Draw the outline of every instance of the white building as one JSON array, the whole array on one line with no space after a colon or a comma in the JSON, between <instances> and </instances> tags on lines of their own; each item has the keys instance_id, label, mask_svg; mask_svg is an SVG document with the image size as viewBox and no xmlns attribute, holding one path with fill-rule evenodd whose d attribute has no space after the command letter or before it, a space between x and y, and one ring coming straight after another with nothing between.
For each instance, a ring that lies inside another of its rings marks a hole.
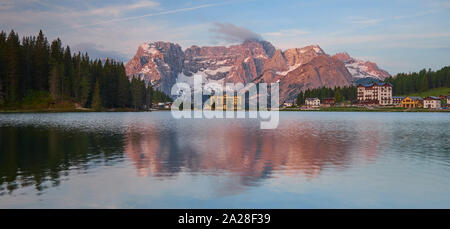
<instances>
[{"instance_id":1,"label":"white building","mask_svg":"<svg viewBox=\"0 0 450 229\"><path fill-rule=\"evenodd\" d=\"M363 104L386 105L392 105L393 103L392 92L392 85L389 83L374 83L365 85L361 84L360 83L357 87L357 95L358 103Z\"/></svg>"},{"instance_id":2,"label":"white building","mask_svg":"<svg viewBox=\"0 0 450 229\"><path fill-rule=\"evenodd\" d=\"M428 96L430 97L426 97L423 101L423 106L424 108L433 109L439 109L441 106L441 99L438 97L432 96Z\"/></svg>"},{"instance_id":3,"label":"white building","mask_svg":"<svg viewBox=\"0 0 450 229\"><path fill-rule=\"evenodd\" d=\"M295 105L294 101L286 101L283 103L283 107L291 107Z\"/></svg>"},{"instance_id":4,"label":"white building","mask_svg":"<svg viewBox=\"0 0 450 229\"><path fill-rule=\"evenodd\" d=\"M316 98L306 98L305 101L305 103L307 107L318 108L320 107L320 99Z\"/></svg>"}]
</instances>

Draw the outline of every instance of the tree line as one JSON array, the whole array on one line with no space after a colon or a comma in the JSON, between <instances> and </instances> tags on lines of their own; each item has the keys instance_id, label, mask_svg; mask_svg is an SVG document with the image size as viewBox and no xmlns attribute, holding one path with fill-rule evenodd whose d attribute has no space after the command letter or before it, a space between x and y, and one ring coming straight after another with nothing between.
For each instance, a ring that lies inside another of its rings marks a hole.
<instances>
[{"instance_id":1,"label":"tree line","mask_svg":"<svg viewBox=\"0 0 450 229\"><path fill-rule=\"evenodd\" d=\"M312 89L308 89L304 92L302 91L298 94L296 102L297 105L300 106L305 104L305 99L308 98L317 98L321 99L328 98L334 98L337 103L342 102L345 100L351 101L356 100L356 87L354 86L346 86L342 87L338 87L332 88L324 87Z\"/></svg>"},{"instance_id":2,"label":"tree line","mask_svg":"<svg viewBox=\"0 0 450 229\"><path fill-rule=\"evenodd\" d=\"M450 66L448 66L436 71L432 71L431 69L427 70L424 69L418 72L406 73L400 73L393 77L389 77L384 81L393 84L393 95L406 95L418 92L423 92L435 88L450 87Z\"/></svg>"},{"instance_id":3,"label":"tree line","mask_svg":"<svg viewBox=\"0 0 450 229\"><path fill-rule=\"evenodd\" d=\"M69 46L63 47L61 40L56 38L50 44L41 30L37 36L24 37L20 40L19 35L12 30L8 35L3 30L0 34L0 107L7 108L21 108L23 104L32 101L45 102L47 106L62 104L77 104L82 107L91 108L96 110L116 108L133 108L137 110L142 110L156 102L171 101L170 97L146 84L144 80L137 78L129 79L126 75L123 63L108 59L103 61L99 59L91 60L87 53L72 53Z\"/></svg>"}]
</instances>

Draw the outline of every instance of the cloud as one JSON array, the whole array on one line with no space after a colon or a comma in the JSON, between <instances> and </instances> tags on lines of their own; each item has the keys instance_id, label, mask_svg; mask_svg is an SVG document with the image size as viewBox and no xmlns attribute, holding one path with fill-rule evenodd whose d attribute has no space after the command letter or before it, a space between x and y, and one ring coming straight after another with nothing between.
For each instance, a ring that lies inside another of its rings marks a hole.
<instances>
[{"instance_id":1,"label":"cloud","mask_svg":"<svg viewBox=\"0 0 450 229\"><path fill-rule=\"evenodd\" d=\"M114 59L114 60L123 62L127 60L128 58L123 54L119 52L110 50L105 50L105 48L103 45L99 44L86 42L87 43L79 43L75 45L71 46L71 47L74 52L88 53L90 58L93 59L100 59L109 58Z\"/></svg>"},{"instance_id":2,"label":"cloud","mask_svg":"<svg viewBox=\"0 0 450 229\"><path fill-rule=\"evenodd\" d=\"M380 18L376 18L358 17L349 17L349 22L352 24L362 26L372 26L377 25L382 22L388 19Z\"/></svg>"},{"instance_id":3,"label":"cloud","mask_svg":"<svg viewBox=\"0 0 450 229\"><path fill-rule=\"evenodd\" d=\"M217 23L213 23L213 27L208 30L213 34L214 39L218 41L222 41L234 43L242 42L246 40L263 40L262 36L248 29L234 25L230 23L221 23L215 22Z\"/></svg>"},{"instance_id":4,"label":"cloud","mask_svg":"<svg viewBox=\"0 0 450 229\"><path fill-rule=\"evenodd\" d=\"M141 9L155 8L161 5L157 2L153 1L140 1L134 3L122 5L117 5L94 9L87 12L88 14L97 15L116 15L116 16L127 11L129 11Z\"/></svg>"},{"instance_id":5,"label":"cloud","mask_svg":"<svg viewBox=\"0 0 450 229\"><path fill-rule=\"evenodd\" d=\"M205 4L192 7L183 8L171 10L162 11L158 12L135 16L125 17L102 21L97 22L88 24L84 24L72 27L73 28L78 28L94 26L108 24L115 22L120 22L138 19L149 17L159 16L184 12L205 8L221 5L225 4L227 3L214 3L210 4Z\"/></svg>"},{"instance_id":6,"label":"cloud","mask_svg":"<svg viewBox=\"0 0 450 229\"><path fill-rule=\"evenodd\" d=\"M309 32L304 30L298 29L284 29L274 32L268 32L263 34L263 35L271 37L284 37L288 36L292 37L304 35L308 34Z\"/></svg>"},{"instance_id":7,"label":"cloud","mask_svg":"<svg viewBox=\"0 0 450 229\"><path fill-rule=\"evenodd\" d=\"M0 4L0 11L7 10L8 10L12 9L15 5L14 6L14 1L8 0L4 0L6 1L1 1Z\"/></svg>"}]
</instances>

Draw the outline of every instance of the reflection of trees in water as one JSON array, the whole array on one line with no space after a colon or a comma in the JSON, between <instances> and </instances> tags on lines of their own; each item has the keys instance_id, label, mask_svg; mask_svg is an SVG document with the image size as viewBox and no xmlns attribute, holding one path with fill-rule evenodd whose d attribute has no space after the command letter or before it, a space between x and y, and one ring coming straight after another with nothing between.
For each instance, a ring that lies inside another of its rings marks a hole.
<instances>
[{"instance_id":1,"label":"reflection of trees in water","mask_svg":"<svg viewBox=\"0 0 450 229\"><path fill-rule=\"evenodd\" d=\"M122 157L123 147L123 135L107 134L99 134L74 130L69 131L55 128L29 127L0 127L0 193L4 194L23 187L32 186L40 192L49 186L58 186L63 176L68 176L70 170L83 171L100 164L105 165L113 164L118 157Z\"/></svg>"}]
</instances>

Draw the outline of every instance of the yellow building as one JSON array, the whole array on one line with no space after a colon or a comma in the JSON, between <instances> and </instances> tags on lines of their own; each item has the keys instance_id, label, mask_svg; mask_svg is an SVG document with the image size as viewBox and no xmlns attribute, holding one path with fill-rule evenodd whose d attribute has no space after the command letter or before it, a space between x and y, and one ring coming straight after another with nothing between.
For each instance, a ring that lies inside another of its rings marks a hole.
<instances>
[{"instance_id":1,"label":"yellow building","mask_svg":"<svg viewBox=\"0 0 450 229\"><path fill-rule=\"evenodd\" d=\"M423 103L423 99L420 97L410 96L406 96L401 102L401 107L406 108L417 108L422 107Z\"/></svg>"},{"instance_id":2,"label":"yellow building","mask_svg":"<svg viewBox=\"0 0 450 229\"><path fill-rule=\"evenodd\" d=\"M222 95L215 95L210 97L210 104L205 106L206 109L211 109L221 107L224 109L222 110L227 110L227 100L228 102L228 103L233 104L233 110L242 110L242 98L239 96L227 97L226 93L225 95L221 96Z\"/></svg>"}]
</instances>

